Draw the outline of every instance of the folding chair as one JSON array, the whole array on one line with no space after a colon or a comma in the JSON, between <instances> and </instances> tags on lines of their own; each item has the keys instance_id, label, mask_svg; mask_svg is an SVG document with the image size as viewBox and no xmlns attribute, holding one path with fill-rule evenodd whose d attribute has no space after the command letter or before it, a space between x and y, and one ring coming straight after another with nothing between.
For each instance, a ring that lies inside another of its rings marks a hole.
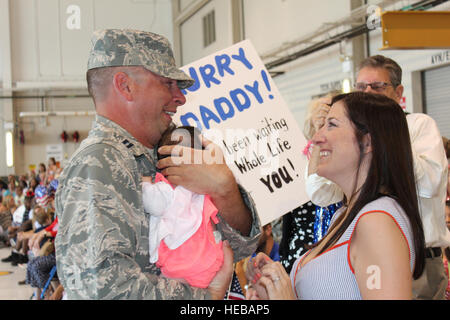
<instances>
[{"instance_id":1,"label":"folding chair","mask_svg":"<svg viewBox=\"0 0 450 320\"><path fill-rule=\"evenodd\" d=\"M50 274L49 278L46 283L43 289L41 294L40 299L44 299L44 295L50 284L56 272L56 266L57 265L53 266L50 272Z\"/></svg>"}]
</instances>

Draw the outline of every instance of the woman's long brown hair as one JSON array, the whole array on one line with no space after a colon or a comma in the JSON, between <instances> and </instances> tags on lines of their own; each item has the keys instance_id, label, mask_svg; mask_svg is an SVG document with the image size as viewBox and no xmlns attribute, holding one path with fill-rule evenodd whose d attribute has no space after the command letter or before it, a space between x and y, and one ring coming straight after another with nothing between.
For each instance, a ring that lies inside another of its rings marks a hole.
<instances>
[{"instance_id":1,"label":"woman's long brown hair","mask_svg":"<svg viewBox=\"0 0 450 320\"><path fill-rule=\"evenodd\" d=\"M393 100L383 95L355 92L336 96L332 99L331 106L338 101L344 102L347 115L355 128L355 135L360 147L360 165L363 157L363 146L362 139L364 135L370 134L372 149L372 158L369 168L367 178L363 185L357 199L353 200L349 211L340 215L328 232L329 235L343 219L343 221L331 237L325 237L319 242L315 246L325 240L325 244L318 254L324 252L336 243L363 207L367 204L383 196L388 196L396 200L403 209L410 222L414 239L414 246L416 258L413 276L415 280L422 274L425 262L425 243L422 223L419 212L415 181L411 143L405 114L400 106Z\"/></svg>"}]
</instances>

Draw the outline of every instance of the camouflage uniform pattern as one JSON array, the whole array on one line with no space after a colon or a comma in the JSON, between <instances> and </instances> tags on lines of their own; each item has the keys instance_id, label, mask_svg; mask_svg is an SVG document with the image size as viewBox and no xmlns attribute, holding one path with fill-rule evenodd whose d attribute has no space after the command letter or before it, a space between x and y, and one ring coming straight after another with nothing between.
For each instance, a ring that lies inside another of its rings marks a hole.
<instances>
[{"instance_id":1,"label":"camouflage uniform pattern","mask_svg":"<svg viewBox=\"0 0 450 320\"><path fill-rule=\"evenodd\" d=\"M95 31L91 39L92 47L88 62L88 69L103 67L124 66L142 66L148 70L164 77L176 80L180 89L184 89L193 85L195 81L182 71L176 67L174 56L170 44L166 38L160 35L149 32L134 30L104 29Z\"/></svg>"},{"instance_id":2,"label":"camouflage uniform pattern","mask_svg":"<svg viewBox=\"0 0 450 320\"><path fill-rule=\"evenodd\" d=\"M81 144L60 176L59 187L56 194L56 211L59 221L59 228L55 243L58 275L69 299L210 299L207 289L194 288L182 282L162 277L158 268L149 262L149 216L144 212L142 193L142 176L154 176L156 172L155 151L146 148L121 127L108 119L97 115L88 137ZM251 198L240 186L240 190L247 207L252 211L253 223L250 237L244 237L234 230L221 219L218 227L224 239L228 239L233 250L235 261L251 255L256 248L260 226L255 207Z\"/></svg>"}]
</instances>

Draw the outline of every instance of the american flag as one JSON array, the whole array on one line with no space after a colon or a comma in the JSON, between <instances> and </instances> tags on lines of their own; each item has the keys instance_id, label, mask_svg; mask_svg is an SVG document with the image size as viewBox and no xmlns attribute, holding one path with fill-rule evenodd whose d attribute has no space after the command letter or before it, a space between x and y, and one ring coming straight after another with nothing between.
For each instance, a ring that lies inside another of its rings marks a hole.
<instances>
[{"instance_id":1,"label":"american flag","mask_svg":"<svg viewBox=\"0 0 450 320\"><path fill-rule=\"evenodd\" d=\"M235 272L233 272L233 275L230 287L225 296L224 300L245 300L245 297L241 288L240 283Z\"/></svg>"},{"instance_id":2,"label":"american flag","mask_svg":"<svg viewBox=\"0 0 450 320\"><path fill-rule=\"evenodd\" d=\"M50 199L49 198L47 192L47 188L43 185L38 185L35 190L36 203L40 206L46 208L47 205Z\"/></svg>"},{"instance_id":3,"label":"american flag","mask_svg":"<svg viewBox=\"0 0 450 320\"><path fill-rule=\"evenodd\" d=\"M46 208L49 202L49 197L46 195L45 195L41 197L36 197L36 203L40 206L44 208Z\"/></svg>"}]
</instances>

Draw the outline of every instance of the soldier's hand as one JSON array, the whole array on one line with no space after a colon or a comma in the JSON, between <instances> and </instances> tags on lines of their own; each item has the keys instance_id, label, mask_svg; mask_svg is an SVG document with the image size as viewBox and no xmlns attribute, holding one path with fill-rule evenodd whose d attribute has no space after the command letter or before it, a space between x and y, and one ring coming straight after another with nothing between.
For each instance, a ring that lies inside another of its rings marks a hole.
<instances>
[{"instance_id":1,"label":"soldier's hand","mask_svg":"<svg viewBox=\"0 0 450 320\"><path fill-rule=\"evenodd\" d=\"M157 165L165 177L174 185L180 185L193 192L200 194L208 194L212 197L219 195L231 188L236 184L235 179L231 171L226 164L222 151L219 147L210 141L202 138L202 143L205 149L203 150L194 149L177 145L169 146L163 146L157 151L163 155L171 155L159 161Z\"/></svg>"},{"instance_id":2,"label":"soldier's hand","mask_svg":"<svg viewBox=\"0 0 450 320\"><path fill-rule=\"evenodd\" d=\"M242 198L235 178L225 161L222 150L214 143L202 137L202 143L204 150L194 149L177 145L173 146L162 146L157 151L162 155L169 155L171 156L160 160L157 165L161 172L172 185L180 185L189 190L195 193L202 194L208 194L221 214L221 217L233 228L245 235L249 235L252 220L251 215Z\"/></svg>"},{"instance_id":3,"label":"soldier's hand","mask_svg":"<svg viewBox=\"0 0 450 320\"><path fill-rule=\"evenodd\" d=\"M232 279L233 271L233 252L228 242L229 241L224 241L223 244L224 260L223 264L221 268L211 282L208 288L208 292L209 291L213 300L223 300L225 296L227 290Z\"/></svg>"}]
</instances>

